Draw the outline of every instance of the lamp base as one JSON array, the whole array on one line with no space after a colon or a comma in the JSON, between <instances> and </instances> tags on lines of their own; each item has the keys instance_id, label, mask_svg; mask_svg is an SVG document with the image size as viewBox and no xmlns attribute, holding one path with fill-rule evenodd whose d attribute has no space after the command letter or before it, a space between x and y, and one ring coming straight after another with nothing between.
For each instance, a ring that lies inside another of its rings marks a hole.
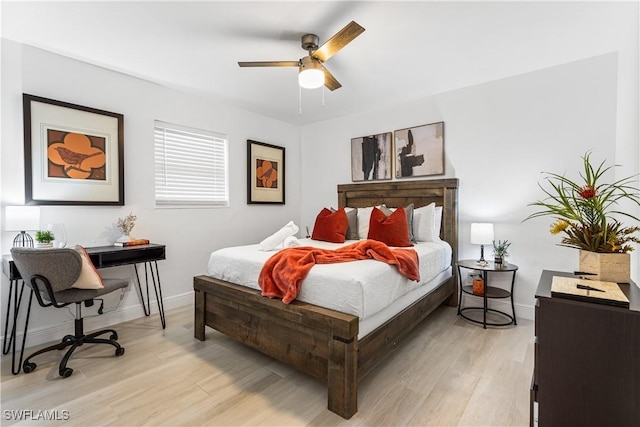
<instances>
[{"instance_id":1,"label":"lamp base","mask_svg":"<svg viewBox=\"0 0 640 427\"><path fill-rule=\"evenodd\" d=\"M488 262L484 259L484 246L482 243L480 246L481 252L480 257L477 261L480 265L481 263L484 264Z\"/></svg>"},{"instance_id":2,"label":"lamp base","mask_svg":"<svg viewBox=\"0 0 640 427\"><path fill-rule=\"evenodd\" d=\"M13 243L13 247L34 247L34 242L31 236L24 231L22 231L14 238Z\"/></svg>"}]
</instances>

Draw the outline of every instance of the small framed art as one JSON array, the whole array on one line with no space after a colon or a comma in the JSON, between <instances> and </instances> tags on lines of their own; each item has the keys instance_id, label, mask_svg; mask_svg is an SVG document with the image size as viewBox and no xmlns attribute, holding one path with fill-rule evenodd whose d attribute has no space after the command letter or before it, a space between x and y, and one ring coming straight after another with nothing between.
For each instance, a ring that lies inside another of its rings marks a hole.
<instances>
[{"instance_id":1,"label":"small framed art","mask_svg":"<svg viewBox=\"0 0 640 427\"><path fill-rule=\"evenodd\" d=\"M285 148L269 144L248 140L247 143L247 179L248 183L247 196L247 204L285 204Z\"/></svg>"},{"instance_id":2,"label":"small framed art","mask_svg":"<svg viewBox=\"0 0 640 427\"><path fill-rule=\"evenodd\" d=\"M388 132L351 139L351 169L353 182L379 180L386 180L392 178L392 133Z\"/></svg>"},{"instance_id":3,"label":"small framed art","mask_svg":"<svg viewBox=\"0 0 640 427\"><path fill-rule=\"evenodd\" d=\"M396 177L401 178L444 174L444 122L430 124L398 130L394 132L396 160Z\"/></svg>"},{"instance_id":4,"label":"small framed art","mask_svg":"<svg viewBox=\"0 0 640 427\"><path fill-rule=\"evenodd\" d=\"M25 184L25 203L31 205L124 205L124 146L123 115L97 109L30 95L23 93Z\"/></svg>"}]
</instances>

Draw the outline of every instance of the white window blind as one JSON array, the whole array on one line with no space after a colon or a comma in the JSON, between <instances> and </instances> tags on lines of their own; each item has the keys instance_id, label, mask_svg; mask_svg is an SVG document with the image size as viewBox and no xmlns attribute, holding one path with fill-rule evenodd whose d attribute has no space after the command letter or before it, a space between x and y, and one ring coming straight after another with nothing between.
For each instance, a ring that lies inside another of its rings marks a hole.
<instances>
[{"instance_id":1,"label":"white window blind","mask_svg":"<svg viewBox=\"0 0 640 427\"><path fill-rule=\"evenodd\" d=\"M195 205L212 206L228 206L229 202L228 189L228 166L227 139L226 135L155 121L154 130L155 172L155 194L156 206L191 206Z\"/></svg>"}]
</instances>

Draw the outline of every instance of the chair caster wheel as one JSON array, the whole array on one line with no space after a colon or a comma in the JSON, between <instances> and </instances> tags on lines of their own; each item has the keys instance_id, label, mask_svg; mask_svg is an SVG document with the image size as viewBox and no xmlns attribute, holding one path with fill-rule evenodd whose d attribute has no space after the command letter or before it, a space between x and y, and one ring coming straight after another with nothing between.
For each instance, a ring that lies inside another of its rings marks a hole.
<instances>
[{"instance_id":1,"label":"chair caster wheel","mask_svg":"<svg viewBox=\"0 0 640 427\"><path fill-rule=\"evenodd\" d=\"M115 349L115 355L118 356L122 356L126 350L122 347Z\"/></svg>"},{"instance_id":2,"label":"chair caster wheel","mask_svg":"<svg viewBox=\"0 0 640 427\"><path fill-rule=\"evenodd\" d=\"M70 368L66 368L59 371L61 377L66 378L67 378L72 375L73 371L74 370Z\"/></svg>"},{"instance_id":3,"label":"chair caster wheel","mask_svg":"<svg viewBox=\"0 0 640 427\"><path fill-rule=\"evenodd\" d=\"M28 374L29 373L33 372L36 368L37 365L34 363L29 363L25 362L23 365L23 372Z\"/></svg>"},{"instance_id":4,"label":"chair caster wheel","mask_svg":"<svg viewBox=\"0 0 640 427\"><path fill-rule=\"evenodd\" d=\"M117 333L113 333L110 337L110 340L115 341L117 341L118 337Z\"/></svg>"}]
</instances>

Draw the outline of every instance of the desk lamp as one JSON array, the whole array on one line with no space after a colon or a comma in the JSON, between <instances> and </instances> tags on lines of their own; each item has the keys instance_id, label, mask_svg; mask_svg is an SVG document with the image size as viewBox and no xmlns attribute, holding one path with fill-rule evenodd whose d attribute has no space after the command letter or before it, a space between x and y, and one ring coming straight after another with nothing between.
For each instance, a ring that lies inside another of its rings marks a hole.
<instances>
[{"instance_id":1,"label":"desk lamp","mask_svg":"<svg viewBox=\"0 0 640 427\"><path fill-rule=\"evenodd\" d=\"M492 223L471 223L471 244L479 244L481 248L480 258L477 263L486 263L484 256L484 245L493 243L494 237L494 232Z\"/></svg>"},{"instance_id":2,"label":"desk lamp","mask_svg":"<svg viewBox=\"0 0 640 427\"><path fill-rule=\"evenodd\" d=\"M13 247L33 247L34 245L33 238L25 231L30 230L38 230L40 221L40 208L36 206L5 206L5 231L21 231L13 240Z\"/></svg>"}]
</instances>

